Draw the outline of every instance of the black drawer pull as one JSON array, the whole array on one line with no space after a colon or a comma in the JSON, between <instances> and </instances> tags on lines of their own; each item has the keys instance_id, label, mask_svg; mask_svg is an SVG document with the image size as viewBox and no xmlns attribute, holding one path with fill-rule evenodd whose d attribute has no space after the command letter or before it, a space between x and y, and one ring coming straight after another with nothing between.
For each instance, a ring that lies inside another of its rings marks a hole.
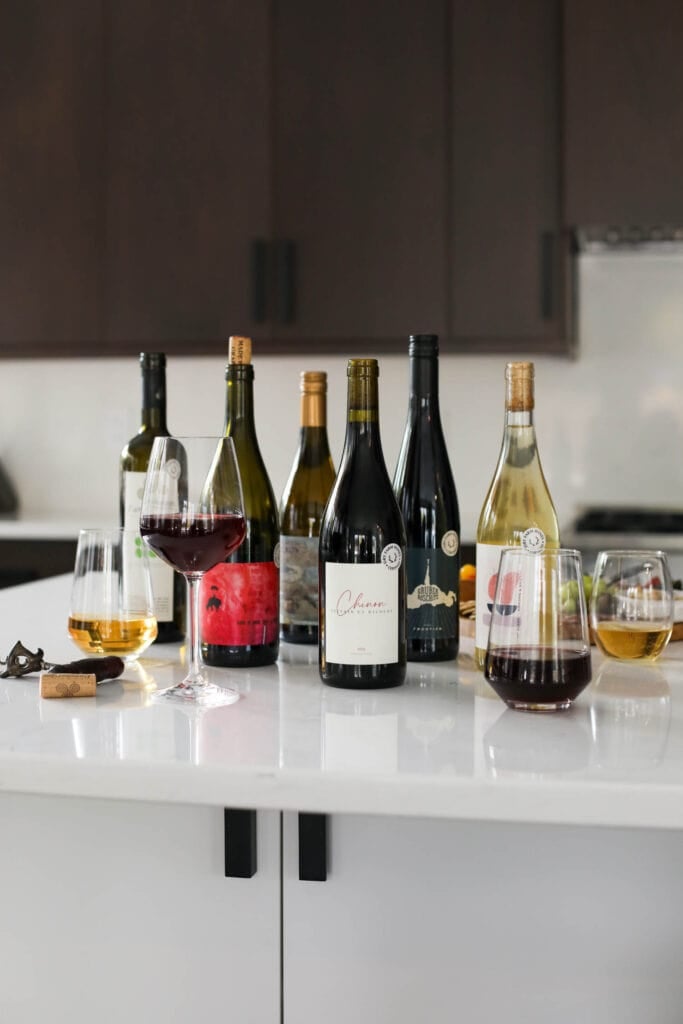
<instances>
[{"instance_id":1,"label":"black drawer pull","mask_svg":"<svg viewBox=\"0 0 683 1024\"><path fill-rule=\"evenodd\" d=\"M225 858L225 877L248 878L255 876L257 867L256 832L256 810L224 809Z\"/></svg>"},{"instance_id":2,"label":"black drawer pull","mask_svg":"<svg viewBox=\"0 0 683 1024\"><path fill-rule=\"evenodd\" d=\"M298 813L299 864L299 879L303 881L327 881L327 815L314 813Z\"/></svg>"}]
</instances>

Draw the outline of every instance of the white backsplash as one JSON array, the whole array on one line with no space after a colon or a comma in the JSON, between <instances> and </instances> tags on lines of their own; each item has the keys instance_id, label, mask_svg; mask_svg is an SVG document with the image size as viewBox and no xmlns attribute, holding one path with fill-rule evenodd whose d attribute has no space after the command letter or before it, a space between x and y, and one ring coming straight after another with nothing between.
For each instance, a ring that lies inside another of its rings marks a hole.
<instances>
[{"instance_id":1,"label":"white backsplash","mask_svg":"<svg viewBox=\"0 0 683 1024\"><path fill-rule=\"evenodd\" d=\"M536 422L541 458L562 526L569 522L583 503L632 503L683 507L683 255L661 254L584 255L579 262L579 357L574 361L552 357L536 357ZM0 456L19 493L22 515L37 517L43 514L72 516L82 525L117 516L118 458L122 445L139 428L140 375L136 357L114 359L0 360ZM442 355L440 383L442 418L459 497L463 540L473 540L480 508L498 455L503 423L505 357ZM258 437L277 497L282 493L298 439L300 369L320 369L329 372L328 428L335 465L341 452L345 424L346 360L354 351L334 357L260 356L255 345L255 405ZM169 428L178 433L220 433L224 422L224 357L169 357L167 375ZM408 361L404 354L380 357L380 417L385 456L391 475L398 453L407 409ZM522 350L508 358L529 358Z\"/></svg>"}]
</instances>

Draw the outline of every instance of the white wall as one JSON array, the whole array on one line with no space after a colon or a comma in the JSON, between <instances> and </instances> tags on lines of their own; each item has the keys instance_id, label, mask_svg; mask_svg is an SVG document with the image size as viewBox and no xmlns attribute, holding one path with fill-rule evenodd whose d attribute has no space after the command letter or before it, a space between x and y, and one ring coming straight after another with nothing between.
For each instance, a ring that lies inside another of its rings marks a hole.
<instances>
[{"instance_id":1,"label":"white wall","mask_svg":"<svg viewBox=\"0 0 683 1024\"><path fill-rule=\"evenodd\" d=\"M542 460L561 523L568 523L582 503L603 502L683 506L683 255L638 255L582 256L579 267L579 358L575 361L548 357L536 359L536 424ZM118 455L125 440L139 428L140 388L137 358L0 361L0 457L19 492L23 515L72 514L81 525L117 516ZM498 455L503 421L504 357L444 355L441 361L441 402L443 422L460 501L463 540L473 539L480 507ZM262 356L255 350L257 432L277 497L281 494L297 444L299 407L298 380L300 369L324 369L329 375L328 427L333 455L337 463L343 441L346 394L346 355L322 358ZM224 357L170 358L167 372L169 428L178 433L221 432L224 420ZM381 428L387 465L392 474L403 430L407 399L407 354L380 357ZM522 350L509 358L528 357Z\"/></svg>"}]
</instances>

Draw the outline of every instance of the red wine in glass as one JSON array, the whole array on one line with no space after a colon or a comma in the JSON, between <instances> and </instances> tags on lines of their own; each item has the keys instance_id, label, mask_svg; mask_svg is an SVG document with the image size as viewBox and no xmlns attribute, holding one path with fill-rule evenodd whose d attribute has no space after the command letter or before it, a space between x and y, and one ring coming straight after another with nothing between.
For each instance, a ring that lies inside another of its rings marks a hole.
<instances>
[{"instance_id":1,"label":"red wine in glass","mask_svg":"<svg viewBox=\"0 0 683 1024\"><path fill-rule=\"evenodd\" d=\"M243 541L246 531L241 481L233 441L227 437L165 437L154 440L146 477L140 517L140 533L147 547L186 578L189 592L189 647L190 665L186 679L154 694L154 700L181 700L184 704L205 707L216 707L234 702L240 696L236 691L207 680L202 667L199 631L199 586L203 574L226 559Z\"/></svg>"},{"instance_id":2,"label":"red wine in glass","mask_svg":"<svg viewBox=\"0 0 683 1024\"><path fill-rule=\"evenodd\" d=\"M188 522L180 512L175 514L142 516L140 520L140 532L150 548L173 568L184 574L205 572L226 559L241 544L246 532L245 516L234 514L198 514Z\"/></svg>"}]
</instances>

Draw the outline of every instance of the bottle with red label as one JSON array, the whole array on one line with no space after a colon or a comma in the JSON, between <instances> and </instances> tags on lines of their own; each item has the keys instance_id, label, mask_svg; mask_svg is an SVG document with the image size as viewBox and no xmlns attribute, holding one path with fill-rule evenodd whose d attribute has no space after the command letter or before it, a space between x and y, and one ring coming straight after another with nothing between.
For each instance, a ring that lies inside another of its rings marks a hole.
<instances>
[{"instance_id":1,"label":"bottle with red label","mask_svg":"<svg viewBox=\"0 0 683 1024\"><path fill-rule=\"evenodd\" d=\"M250 667L271 664L277 660L279 648L279 575L274 553L280 536L277 504L256 437L253 392L254 370L251 361L251 338L231 337L226 371L227 395L225 432L234 442L242 483L247 536L242 544L228 559L204 575L201 586L200 605L202 648L203 660L209 665L229 667Z\"/></svg>"}]
</instances>

